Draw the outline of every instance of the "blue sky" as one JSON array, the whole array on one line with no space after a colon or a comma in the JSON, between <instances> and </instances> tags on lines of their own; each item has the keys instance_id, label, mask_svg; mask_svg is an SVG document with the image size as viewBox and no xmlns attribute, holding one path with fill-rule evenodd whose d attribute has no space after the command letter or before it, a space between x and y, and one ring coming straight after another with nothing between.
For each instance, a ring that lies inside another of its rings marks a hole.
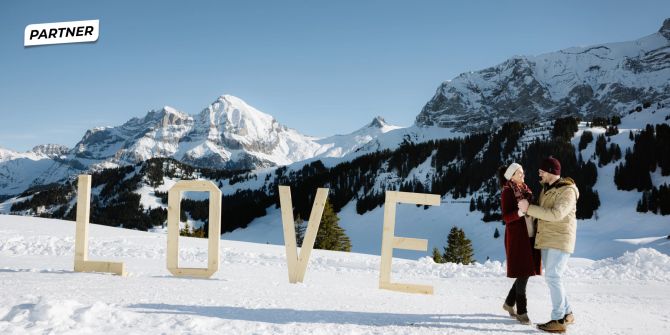
<instances>
[{"instance_id":1,"label":"blue sky","mask_svg":"<svg viewBox=\"0 0 670 335\"><path fill-rule=\"evenodd\" d=\"M195 115L222 94L236 95L262 111L272 115L281 123L308 135L323 136L348 133L361 127L380 114L391 124L409 126L441 82L463 73L495 65L514 55L535 55L568 47L631 40L657 32L665 18L670 17L670 1L346 1L72 1L0 1L0 146L23 152L38 144L55 143L72 147L90 127L120 125L131 118L144 116L149 110L167 105ZM23 48L23 31L27 24L100 19L100 39L95 43L59 45Z\"/></svg>"}]
</instances>

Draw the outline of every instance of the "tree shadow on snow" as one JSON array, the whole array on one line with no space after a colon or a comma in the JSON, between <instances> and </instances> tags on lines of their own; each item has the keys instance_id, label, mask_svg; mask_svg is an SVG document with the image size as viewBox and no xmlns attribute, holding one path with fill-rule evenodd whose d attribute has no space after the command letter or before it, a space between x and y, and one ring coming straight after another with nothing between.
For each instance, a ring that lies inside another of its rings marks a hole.
<instances>
[{"instance_id":1,"label":"tree shadow on snow","mask_svg":"<svg viewBox=\"0 0 670 335\"><path fill-rule=\"evenodd\" d=\"M493 330L497 332L522 333L536 333L534 329L528 326L522 326L516 321L504 315L488 314L402 314L352 311L302 310L275 308L251 308L227 306L201 306L158 304L135 304L127 306L141 313L171 314L180 315L187 314L231 320L235 320L281 324L302 323L319 323L350 324L368 326L398 326L471 330L481 332L489 332Z\"/></svg>"}]
</instances>

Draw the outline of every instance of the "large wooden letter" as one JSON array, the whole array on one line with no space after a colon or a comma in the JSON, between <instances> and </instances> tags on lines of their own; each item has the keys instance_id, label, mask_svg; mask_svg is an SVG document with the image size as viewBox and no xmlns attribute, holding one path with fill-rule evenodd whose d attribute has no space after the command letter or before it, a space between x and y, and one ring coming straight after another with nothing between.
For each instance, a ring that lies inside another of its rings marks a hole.
<instances>
[{"instance_id":1,"label":"large wooden letter","mask_svg":"<svg viewBox=\"0 0 670 335\"><path fill-rule=\"evenodd\" d=\"M427 205L440 205L440 196L432 194L415 193L387 191L385 200L384 211L384 220L381 255L380 276L379 288L397 291L412 293L433 294L433 286L423 285L395 283L390 283L390 277L393 249L400 249L422 251L427 251L427 240L401 237L394 237L396 205L398 203L403 203Z\"/></svg>"},{"instance_id":2,"label":"large wooden letter","mask_svg":"<svg viewBox=\"0 0 670 335\"><path fill-rule=\"evenodd\" d=\"M328 194L328 188L318 188L310 215L307 227L301 248L299 257L297 251L295 227L290 189L288 186L279 186L279 193L285 244L289 278L289 283L303 282L304 277L311 252L313 248Z\"/></svg>"},{"instance_id":3,"label":"large wooden letter","mask_svg":"<svg viewBox=\"0 0 670 335\"><path fill-rule=\"evenodd\" d=\"M76 219L75 247L74 268L74 272L102 272L113 273L122 276L126 275L124 263L122 262L92 261L88 261L88 240L90 211L91 175L78 175L78 182L77 208Z\"/></svg>"},{"instance_id":4,"label":"large wooden letter","mask_svg":"<svg viewBox=\"0 0 670 335\"><path fill-rule=\"evenodd\" d=\"M183 180L176 183L168 192L168 228L167 251L167 268L174 276L187 276L209 278L218 270L219 262L219 246L221 226L221 200L222 196L221 192L215 184L210 181L196 180ZM181 193L186 191L205 191L209 192L209 218L208 241L208 268L178 268L178 252Z\"/></svg>"}]
</instances>

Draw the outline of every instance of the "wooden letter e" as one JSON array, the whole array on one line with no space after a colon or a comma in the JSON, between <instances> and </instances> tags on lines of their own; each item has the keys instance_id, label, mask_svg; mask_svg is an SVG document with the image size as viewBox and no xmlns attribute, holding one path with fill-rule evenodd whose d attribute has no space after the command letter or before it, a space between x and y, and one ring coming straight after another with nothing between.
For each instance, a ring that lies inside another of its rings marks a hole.
<instances>
[{"instance_id":1,"label":"wooden letter e","mask_svg":"<svg viewBox=\"0 0 670 335\"><path fill-rule=\"evenodd\" d=\"M427 240L401 237L394 237L396 205L398 203L403 203L427 205L440 205L440 196L432 194L415 193L391 191L387 191L384 206L384 220L382 240L380 275L379 288L410 293L414 293L433 294L433 286L396 283L391 283L390 278L393 248L400 249L422 251L427 251Z\"/></svg>"}]
</instances>

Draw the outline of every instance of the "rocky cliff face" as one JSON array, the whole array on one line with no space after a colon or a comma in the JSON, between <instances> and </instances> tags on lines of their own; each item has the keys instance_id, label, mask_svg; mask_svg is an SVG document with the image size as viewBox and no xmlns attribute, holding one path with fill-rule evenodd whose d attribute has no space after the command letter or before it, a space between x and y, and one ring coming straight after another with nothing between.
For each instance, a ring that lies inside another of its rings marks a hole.
<instances>
[{"instance_id":1,"label":"rocky cliff face","mask_svg":"<svg viewBox=\"0 0 670 335\"><path fill-rule=\"evenodd\" d=\"M582 48L571 48L537 56L521 56L512 58L496 66L475 72L465 73L440 85L434 96L424 107L415 120L418 126L440 126L468 132L492 129L508 121L532 122L549 120L562 116L573 115L588 119L594 117L621 114L645 102L653 103L670 97L670 19L666 19L658 32L634 41L598 45Z\"/></svg>"}]
</instances>

